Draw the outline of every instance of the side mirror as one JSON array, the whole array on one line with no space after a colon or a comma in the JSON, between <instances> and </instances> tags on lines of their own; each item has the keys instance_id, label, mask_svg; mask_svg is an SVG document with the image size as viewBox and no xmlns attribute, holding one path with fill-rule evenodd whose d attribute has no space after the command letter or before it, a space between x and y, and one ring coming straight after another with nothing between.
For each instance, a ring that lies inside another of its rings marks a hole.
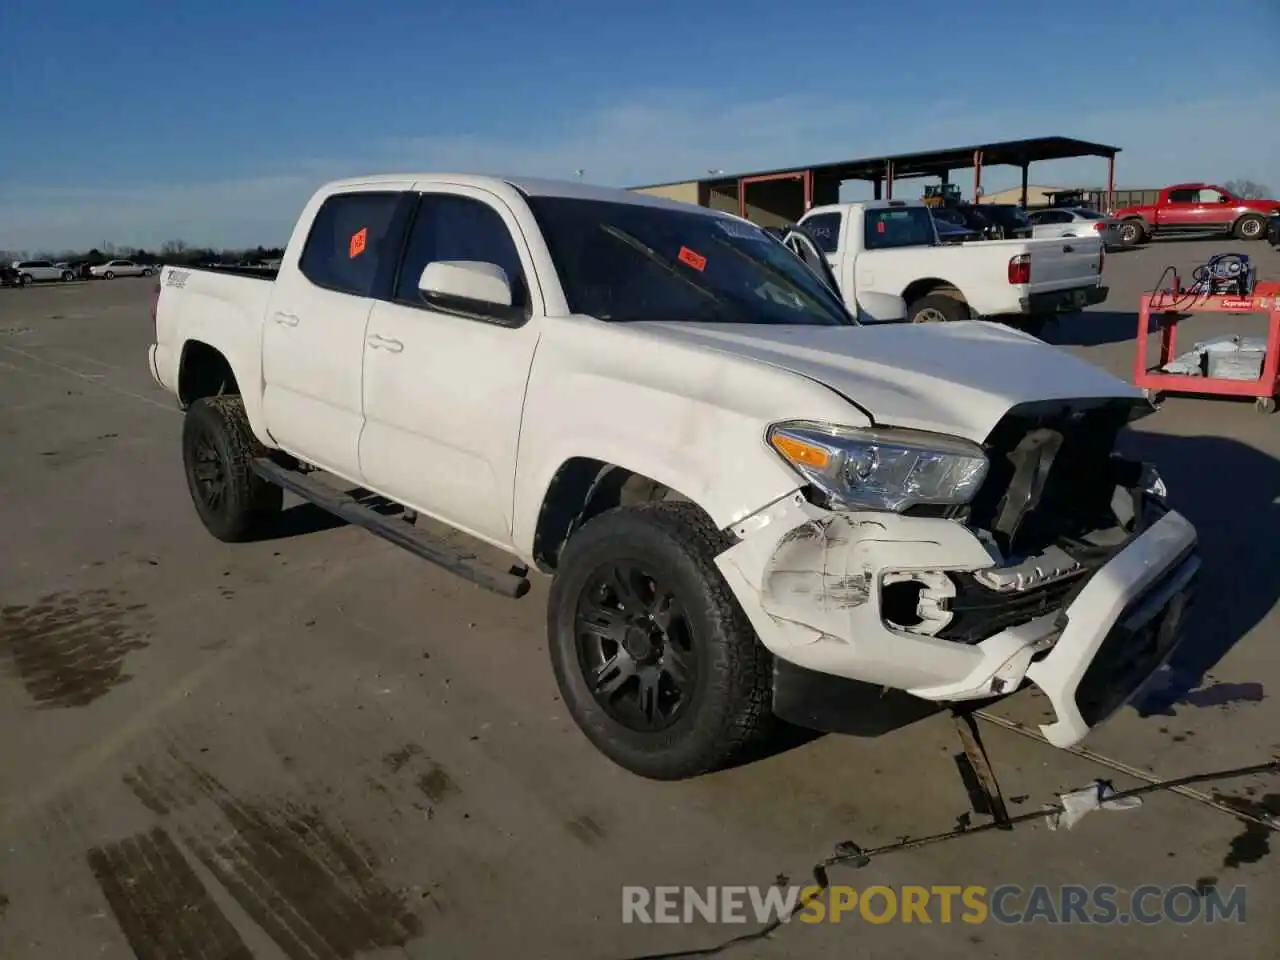
<instances>
[{"instance_id":1,"label":"side mirror","mask_svg":"<svg viewBox=\"0 0 1280 960\"><path fill-rule=\"evenodd\" d=\"M1229 196L1220 196L1219 203L1224 204L1229 204L1234 202L1234 198Z\"/></svg>"},{"instance_id":2,"label":"side mirror","mask_svg":"<svg viewBox=\"0 0 1280 960\"><path fill-rule=\"evenodd\" d=\"M440 302L442 306L482 313L498 313L511 309L513 301L512 285L504 270L495 264L484 261L433 261L423 269L419 281L419 290L427 299Z\"/></svg>"}]
</instances>

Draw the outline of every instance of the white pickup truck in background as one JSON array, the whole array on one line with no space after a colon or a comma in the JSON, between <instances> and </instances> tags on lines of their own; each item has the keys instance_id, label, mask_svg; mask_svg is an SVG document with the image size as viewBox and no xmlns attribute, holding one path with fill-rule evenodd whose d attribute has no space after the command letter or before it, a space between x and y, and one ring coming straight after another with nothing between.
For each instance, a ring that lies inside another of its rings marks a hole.
<instances>
[{"instance_id":1,"label":"white pickup truck in background","mask_svg":"<svg viewBox=\"0 0 1280 960\"><path fill-rule=\"evenodd\" d=\"M907 318L913 321L950 321L978 318L1006 319L1036 332L1047 319L1105 301L1109 289L1101 283L1105 256L1099 238L987 240L939 245L932 215L924 203L893 200L828 205L812 208L798 223L827 259L850 309L871 294L900 297L906 302Z\"/></svg>"},{"instance_id":2,"label":"white pickup truck in background","mask_svg":"<svg viewBox=\"0 0 1280 960\"><path fill-rule=\"evenodd\" d=\"M532 568L552 578L547 617L550 661L570 714L599 750L632 772L655 778L689 777L733 761L782 718L818 730L864 731L887 713L886 690L918 706L983 700L1037 684L1056 714L1041 729L1054 745L1073 745L1114 711L1171 653L1199 568L1194 527L1166 504L1155 470L1114 452L1124 425L1152 408L1134 388L1077 358L1000 323L860 324L833 291L778 241L744 219L653 197L562 182L427 174L342 181L320 188L299 217L277 276L166 267L158 285L150 371L186 410L181 449L194 509L212 535L229 542L269 533L285 488L405 549L509 597L526 593ZM415 521L419 513L502 550L516 566L485 566ZM899 257L933 257L929 249L857 253L885 277ZM980 243L1002 257L1026 246ZM356 487L392 502L379 511Z\"/></svg>"}]
</instances>

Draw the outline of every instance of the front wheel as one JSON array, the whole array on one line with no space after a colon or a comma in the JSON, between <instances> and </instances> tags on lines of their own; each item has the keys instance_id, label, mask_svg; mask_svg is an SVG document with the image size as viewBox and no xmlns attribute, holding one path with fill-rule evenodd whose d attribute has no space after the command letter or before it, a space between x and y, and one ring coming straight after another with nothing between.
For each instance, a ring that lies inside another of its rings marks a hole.
<instances>
[{"instance_id":1,"label":"front wheel","mask_svg":"<svg viewBox=\"0 0 1280 960\"><path fill-rule=\"evenodd\" d=\"M757 743L771 728L772 661L713 562L728 542L698 508L688 503L660 502L613 509L589 521L565 546L549 596L548 639L553 669L568 712L592 743L614 762L638 776L663 780L683 779L725 767Z\"/></svg>"},{"instance_id":2,"label":"front wheel","mask_svg":"<svg viewBox=\"0 0 1280 960\"><path fill-rule=\"evenodd\" d=\"M115 275L113 271L106 271L103 276L107 280L114 279Z\"/></svg>"},{"instance_id":3,"label":"front wheel","mask_svg":"<svg viewBox=\"0 0 1280 960\"><path fill-rule=\"evenodd\" d=\"M23 287L29 286L33 284L34 280L32 276L28 274L22 274L20 278L20 282Z\"/></svg>"},{"instance_id":4,"label":"front wheel","mask_svg":"<svg viewBox=\"0 0 1280 960\"><path fill-rule=\"evenodd\" d=\"M61 280L64 282L69 282L74 279L74 275L69 271L64 271L61 276Z\"/></svg>"},{"instance_id":5,"label":"front wheel","mask_svg":"<svg viewBox=\"0 0 1280 960\"><path fill-rule=\"evenodd\" d=\"M250 468L251 461L267 452L253 435L240 396L218 396L196 400L188 410L183 424L182 445L184 465L190 494L202 523L213 536L225 542L238 542L250 539L262 530L282 508L283 489L261 479Z\"/></svg>"}]
</instances>

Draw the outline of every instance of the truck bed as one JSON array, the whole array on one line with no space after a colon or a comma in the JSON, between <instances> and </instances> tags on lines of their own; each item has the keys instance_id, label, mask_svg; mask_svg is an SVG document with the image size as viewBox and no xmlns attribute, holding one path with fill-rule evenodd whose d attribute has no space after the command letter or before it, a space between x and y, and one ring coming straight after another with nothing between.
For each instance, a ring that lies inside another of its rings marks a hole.
<instances>
[{"instance_id":1,"label":"truck bed","mask_svg":"<svg viewBox=\"0 0 1280 960\"><path fill-rule=\"evenodd\" d=\"M200 271L273 281L279 275L279 268L230 265L217 265L199 266L177 265L171 269Z\"/></svg>"}]
</instances>

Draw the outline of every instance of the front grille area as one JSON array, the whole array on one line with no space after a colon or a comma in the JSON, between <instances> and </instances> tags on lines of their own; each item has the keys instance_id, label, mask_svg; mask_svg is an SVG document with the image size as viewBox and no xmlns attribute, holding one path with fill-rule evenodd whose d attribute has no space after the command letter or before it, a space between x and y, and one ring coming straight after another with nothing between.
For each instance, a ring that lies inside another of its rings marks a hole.
<instances>
[{"instance_id":1,"label":"front grille area","mask_svg":"<svg viewBox=\"0 0 1280 960\"><path fill-rule=\"evenodd\" d=\"M1012 593L997 592L978 582L969 573L951 573L951 578L956 588L956 595L948 604L953 617L937 635L941 639L970 645L978 643L1003 630L1020 625L1060 609L1071 592L1086 574L1083 569L1079 575L1031 589Z\"/></svg>"},{"instance_id":2,"label":"front grille area","mask_svg":"<svg viewBox=\"0 0 1280 960\"><path fill-rule=\"evenodd\" d=\"M1116 525L1110 505L1123 462L1112 459L1118 432L1131 418L1135 403L1129 399L1026 404L1012 409L995 428L984 445L990 464L987 478L969 508L968 524L991 532L1005 556L1030 556L1064 540L1075 540L1091 532Z\"/></svg>"}]
</instances>

